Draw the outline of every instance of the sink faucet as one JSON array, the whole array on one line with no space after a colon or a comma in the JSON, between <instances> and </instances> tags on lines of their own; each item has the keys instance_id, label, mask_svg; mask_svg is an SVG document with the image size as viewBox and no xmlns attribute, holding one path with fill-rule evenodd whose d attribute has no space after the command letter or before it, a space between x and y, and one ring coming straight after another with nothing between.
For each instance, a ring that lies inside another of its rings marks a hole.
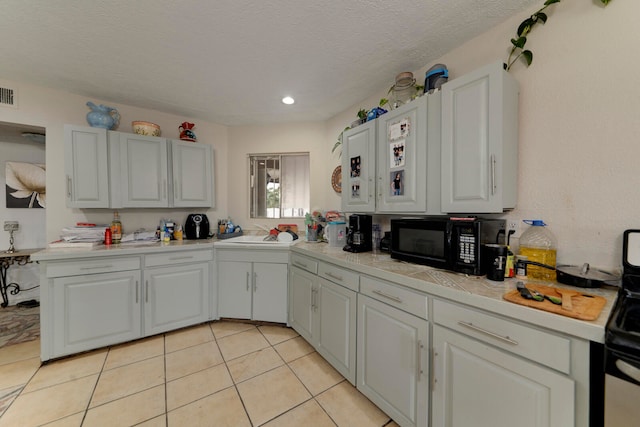
<instances>
[{"instance_id":1,"label":"sink faucet","mask_svg":"<svg viewBox=\"0 0 640 427\"><path fill-rule=\"evenodd\" d=\"M254 223L254 227L255 226L265 231L267 231L268 235L264 237L263 241L273 241L277 240L277 234L272 234L271 231L272 229L259 224Z\"/></svg>"}]
</instances>

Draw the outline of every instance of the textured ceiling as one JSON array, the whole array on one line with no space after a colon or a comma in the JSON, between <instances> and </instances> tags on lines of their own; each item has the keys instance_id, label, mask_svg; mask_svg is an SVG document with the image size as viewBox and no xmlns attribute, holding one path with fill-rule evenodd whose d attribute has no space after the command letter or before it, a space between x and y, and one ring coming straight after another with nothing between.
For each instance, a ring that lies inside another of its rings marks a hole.
<instances>
[{"instance_id":1,"label":"textured ceiling","mask_svg":"<svg viewBox=\"0 0 640 427\"><path fill-rule=\"evenodd\" d=\"M0 78L51 87L97 99L153 109L227 125L263 124L327 119L392 84L396 73L420 69L452 49L516 13L521 13L539 0L404 0L400 1L346 0L313 1L309 0L115 0L93 1L71 0L3 0L0 4ZM293 106L284 106L280 100L287 94L297 99Z\"/></svg>"}]
</instances>

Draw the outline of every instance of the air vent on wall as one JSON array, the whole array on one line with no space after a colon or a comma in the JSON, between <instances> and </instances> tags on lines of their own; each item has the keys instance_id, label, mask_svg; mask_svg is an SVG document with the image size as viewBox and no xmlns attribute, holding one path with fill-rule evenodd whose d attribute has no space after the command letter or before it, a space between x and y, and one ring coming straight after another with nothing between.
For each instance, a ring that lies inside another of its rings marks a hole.
<instances>
[{"instance_id":1,"label":"air vent on wall","mask_svg":"<svg viewBox=\"0 0 640 427\"><path fill-rule=\"evenodd\" d=\"M9 88L4 87L0 87L0 106L5 106L17 108L17 94L16 90Z\"/></svg>"}]
</instances>

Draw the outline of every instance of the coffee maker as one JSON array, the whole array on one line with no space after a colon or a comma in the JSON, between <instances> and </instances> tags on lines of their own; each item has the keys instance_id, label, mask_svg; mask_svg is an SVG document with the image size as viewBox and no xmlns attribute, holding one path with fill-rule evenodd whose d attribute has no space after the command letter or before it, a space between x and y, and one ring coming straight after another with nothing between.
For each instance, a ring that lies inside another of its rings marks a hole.
<instances>
[{"instance_id":1,"label":"coffee maker","mask_svg":"<svg viewBox=\"0 0 640 427\"><path fill-rule=\"evenodd\" d=\"M366 252L372 250L372 215L353 214L349 216L349 224L347 234L347 243L342 250L352 252Z\"/></svg>"}]
</instances>

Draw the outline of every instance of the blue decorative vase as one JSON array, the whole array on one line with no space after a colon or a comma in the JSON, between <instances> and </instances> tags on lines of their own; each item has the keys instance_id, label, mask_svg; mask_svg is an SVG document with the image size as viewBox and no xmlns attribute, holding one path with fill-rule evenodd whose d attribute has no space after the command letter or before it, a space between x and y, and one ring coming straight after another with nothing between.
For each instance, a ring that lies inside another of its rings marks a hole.
<instances>
[{"instance_id":1,"label":"blue decorative vase","mask_svg":"<svg viewBox=\"0 0 640 427\"><path fill-rule=\"evenodd\" d=\"M119 123L120 115L116 109L103 105L96 106L95 104L89 101L86 105L92 109L86 116L87 120L91 127L103 128L109 130L115 129Z\"/></svg>"}]
</instances>

